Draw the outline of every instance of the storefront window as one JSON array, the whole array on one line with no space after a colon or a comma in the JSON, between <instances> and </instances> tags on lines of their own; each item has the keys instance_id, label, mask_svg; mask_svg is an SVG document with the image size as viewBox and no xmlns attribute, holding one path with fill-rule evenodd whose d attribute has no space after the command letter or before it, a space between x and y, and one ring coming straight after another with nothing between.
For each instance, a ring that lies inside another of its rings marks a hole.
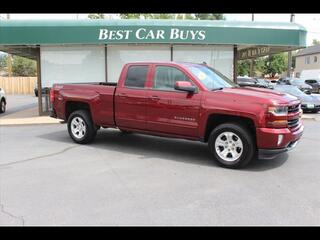
<instances>
[{"instance_id":1,"label":"storefront window","mask_svg":"<svg viewBox=\"0 0 320 240\"><path fill-rule=\"evenodd\" d=\"M211 67L216 69L229 78L232 79L233 75L233 47L229 46L216 46L210 45L212 46L179 45L173 45L173 61L181 61L197 63L202 63L204 62Z\"/></svg>"},{"instance_id":2,"label":"storefront window","mask_svg":"<svg viewBox=\"0 0 320 240\"><path fill-rule=\"evenodd\" d=\"M80 46L41 46L41 71L42 87L52 87L52 84L57 83L74 83L97 82L106 82L105 71L105 45L98 46L82 45Z\"/></svg>"},{"instance_id":3,"label":"storefront window","mask_svg":"<svg viewBox=\"0 0 320 240\"><path fill-rule=\"evenodd\" d=\"M143 61L170 61L171 53L169 45L152 45L107 45L107 66L108 82L118 82L119 77L122 69L125 64L130 62Z\"/></svg>"}]
</instances>

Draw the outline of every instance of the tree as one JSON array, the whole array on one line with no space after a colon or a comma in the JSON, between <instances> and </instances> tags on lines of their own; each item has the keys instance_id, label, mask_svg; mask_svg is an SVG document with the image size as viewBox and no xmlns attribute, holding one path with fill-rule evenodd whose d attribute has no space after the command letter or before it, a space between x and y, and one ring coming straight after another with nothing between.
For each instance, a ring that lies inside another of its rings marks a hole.
<instances>
[{"instance_id":1,"label":"tree","mask_svg":"<svg viewBox=\"0 0 320 240\"><path fill-rule=\"evenodd\" d=\"M279 53L279 54L270 55L264 59L264 63L262 64L261 69L264 75L268 74L269 75L272 77L273 77L277 74L281 74L283 71L287 70L287 61L288 57L287 54L283 53Z\"/></svg>"},{"instance_id":2,"label":"tree","mask_svg":"<svg viewBox=\"0 0 320 240\"><path fill-rule=\"evenodd\" d=\"M195 20L195 18L194 14L178 14L176 17L176 19L181 20Z\"/></svg>"},{"instance_id":3,"label":"tree","mask_svg":"<svg viewBox=\"0 0 320 240\"><path fill-rule=\"evenodd\" d=\"M5 54L1 54L0 57L0 70L2 70L7 67L7 60L8 56Z\"/></svg>"},{"instance_id":4,"label":"tree","mask_svg":"<svg viewBox=\"0 0 320 240\"><path fill-rule=\"evenodd\" d=\"M254 60L254 76L263 76L264 74L264 66L266 61L266 57L260 57Z\"/></svg>"},{"instance_id":5,"label":"tree","mask_svg":"<svg viewBox=\"0 0 320 240\"><path fill-rule=\"evenodd\" d=\"M190 20L195 20L195 16L192 14L185 14L185 19Z\"/></svg>"},{"instance_id":6,"label":"tree","mask_svg":"<svg viewBox=\"0 0 320 240\"><path fill-rule=\"evenodd\" d=\"M168 14L164 13L158 14L142 14L133 13L129 14L120 14L120 18L125 19L141 19L142 16L145 19L174 19L175 17L175 15L173 14Z\"/></svg>"},{"instance_id":7,"label":"tree","mask_svg":"<svg viewBox=\"0 0 320 240\"><path fill-rule=\"evenodd\" d=\"M36 76L36 61L22 57L18 56L13 56L12 69L13 75L16 76Z\"/></svg>"},{"instance_id":8,"label":"tree","mask_svg":"<svg viewBox=\"0 0 320 240\"><path fill-rule=\"evenodd\" d=\"M141 17L144 17L144 19L177 19L181 20L185 19L190 20L225 20L223 14L177 14L179 15L173 14L162 13L160 14L144 14L133 13L129 14L120 14L120 18L123 19L141 19Z\"/></svg>"},{"instance_id":9,"label":"tree","mask_svg":"<svg viewBox=\"0 0 320 240\"><path fill-rule=\"evenodd\" d=\"M140 17L144 14L139 14L133 13L135 14L120 14L120 18L123 19L140 19Z\"/></svg>"},{"instance_id":10,"label":"tree","mask_svg":"<svg viewBox=\"0 0 320 240\"><path fill-rule=\"evenodd\" d=\"M313 40L312 45L314 46L315 45L319 45L320 44L320 40L314 39Z\"/></svg>"},{"instance_id":11,"label":"tree","mask_svg":"<svg viewBox=\"0 0 320 240\"><path fill-rule=\"evenodd\" d=\"M100 13L92 13L94 14L89 14L88 17L90 19L104 19L105 18L104 14Z\"/></svg>"},{"instance_id":12,"label":"tree","mask_svg":"<svg viewBox=\"0 0 320 240\"><path fill-rule=\"evenodd\" d=\"M250 60L239 60L237 64L237 72L238 76L242 76L249 75L250 69Z\"/></svg>"},{"instance_id":13,"label":"tree","mask_svg":"<svg viewBox=\"0 0 320 240\"><path fill-rule=\"evenodd\" d=\"M224 18L223 14L216 14L208 13L210 14L197 13L199 14L195 14L196 19L201 20L225 20L225 16Z\"/></svg>"},{"instance_id":14,"label":"tree","mask_svg":"<svg viewBox=\"0 0 320 240\"><path fill-rule=\"evenodd\" d=\"M175 19L175 15L174 14L170 14L163 13L159 14L151 14L150 18L155 19Z\"/></svg>"}]
</instances>

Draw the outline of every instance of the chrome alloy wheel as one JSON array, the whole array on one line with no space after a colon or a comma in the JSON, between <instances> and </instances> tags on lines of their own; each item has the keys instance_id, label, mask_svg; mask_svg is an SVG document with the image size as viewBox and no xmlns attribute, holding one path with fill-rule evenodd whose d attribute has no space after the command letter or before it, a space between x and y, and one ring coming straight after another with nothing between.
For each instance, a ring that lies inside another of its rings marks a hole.
<instances>
[{"instance_id":1,"label":"chrome alloy wheel","mask_svg":"<svg viewBox=\"0 0 320 240\"><path fill-rule=\"evenodd\" d=\"M238 135L232 132L223 132L216 138L215 143L215 150L218 156L222 159L226 161L236 161L242 155L243 149L243 145L242 141Z\"/></svg>"},{"instance_id":2,"label":"chrome alloy wheel","mask_svg":"<svg viewBox=\"0 0 320 240\"><path fill-rule=\"evenodd\" d=\"M75 138L79 139L83 138L86 133L86 127L85 123L83 119L79 117L76 117L72 119L71 124L71 129L72 133Z\"/></svg>"}]
</instances>

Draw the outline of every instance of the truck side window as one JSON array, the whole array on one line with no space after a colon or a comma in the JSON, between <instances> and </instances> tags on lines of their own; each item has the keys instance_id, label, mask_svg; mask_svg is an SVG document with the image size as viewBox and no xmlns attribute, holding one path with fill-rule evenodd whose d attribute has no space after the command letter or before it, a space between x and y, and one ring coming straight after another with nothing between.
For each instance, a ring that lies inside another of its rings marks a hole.
<instances>
[{"instance_id":1,"label":"truck side window","mask_svg":"<svg viewBox=\"0 0 320 240\"><path fill-rule=\"evenodd\" d=\"M130 66L128 70L126 79L124 85L124 86L128 87L143 88L144 88L146 80L147 80L148 66Z\"/></svg>"},{"instance_id":2,"label":"truck side window","mask_svg":"<svg viewBox=\"0 0 320 240\"><path fill-rule=\"evenodd\" d=\"M174 86L176 81L187 81L192 83L192 82L183 72L178 69L173 67L163 66L157 66L155 70L155 75L153 83L153 88L155 89L168 90L174 90Z\"/></svg>"}]
</instances>

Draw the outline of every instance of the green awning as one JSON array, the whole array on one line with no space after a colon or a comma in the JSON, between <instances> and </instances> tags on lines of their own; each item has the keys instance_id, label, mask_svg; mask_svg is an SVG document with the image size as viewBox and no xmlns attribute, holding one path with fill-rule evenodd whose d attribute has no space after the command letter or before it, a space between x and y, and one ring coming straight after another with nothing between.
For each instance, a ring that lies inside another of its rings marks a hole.
<instances>
[{"instance_id":1,"label":"green awning","mask_svg":"<svg viewBox=\"0 0 320 240\"><path fill-rule=\"evenodd\" d=\"M302 48L306 46L306 29L302 26L296 23L264 22L220 21L204 20L102 20L93 20L88 19L84 20L0 20L0 45L44 45L67 44L111 44L134 43L152 43L207 44L226 44L252 46L276 46L289 47L292 49Z\"/></svg>"}]
</instances>

